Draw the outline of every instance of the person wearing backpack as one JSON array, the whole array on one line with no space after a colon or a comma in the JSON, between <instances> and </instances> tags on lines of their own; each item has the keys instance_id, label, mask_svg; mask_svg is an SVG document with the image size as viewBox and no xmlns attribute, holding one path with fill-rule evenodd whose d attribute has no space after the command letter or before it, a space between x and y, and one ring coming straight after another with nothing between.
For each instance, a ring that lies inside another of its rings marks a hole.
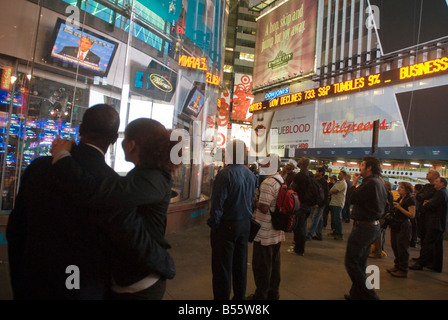
<instances>
[{"instance_id":1,"label":"person wearing backpack","mask_svg":"<svg viewBox=\"0 0 448 320\"><path fill-rule=\"evenodd\" d=\"M271 214L275 209L278 194L284 181L280 173L280 157L275 154L267 155L273 159L270 163L277 163L274 158L278 158L278 171L273 174L266 177L260 187L260 193L258 202L256 206L255 215L256 221L260 223L261 227L256 236L253 243L253 253L252 266L256 288L255 293L246 298L252 300L279 300L280 270L280 250L281 242L286 240L284 231L274 229L271 220Z\"/></svg>"},{"instance_id":2,"label":"person wearing backpack","mask_svg":"<svg viewBox=\"0 0 448 320\"><path fill-rule=\"evenodd\" d=\"M294 230L294 246L288 249L288 253L294 253L303 256L305 251L306 233L307 219L311 212L311 210L316 203L316 197L311 196L307 191L311 189L310 186L314 177L313 173L308 170L308 167L310 162L308 158L303 157L298 160L298 166L300 170L295 176L291 184L291 188L297 193L301 204L298 214L298 221L297 226Z\"/></svg>"}]
</instances>

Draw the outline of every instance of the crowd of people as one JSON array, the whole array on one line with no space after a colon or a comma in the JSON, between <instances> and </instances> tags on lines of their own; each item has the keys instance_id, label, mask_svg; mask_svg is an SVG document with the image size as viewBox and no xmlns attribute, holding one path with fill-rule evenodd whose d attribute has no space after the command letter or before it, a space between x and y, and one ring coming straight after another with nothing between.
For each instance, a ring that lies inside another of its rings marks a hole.
<instances>
[{"instance_id":1,"label":"crowd of people","mask_svg":"<svg viewBox=\"0 0 448 320\"><path fill-rule=\"evenodd\" d=\"M392 250L394 255L394 265L387 270L392 276L406 278L408 269L419 270L426 266L438 272L442 271L443 237L448 209L448 196L445 178L440 177L436 170L429 170L427 177L429 183L417 193L409 182L400 182L398 188L399 198L394 201L390 183L382 178L381 164L378 158L371 156L364 157L358 173L351 175L342 170L335 176L327 177L325 167L318 167L314 175L309 169L309 159L305 157L299 159L298 163L291 161L282 167L278 155L270 154L271 161L267 164L261 163L259 168L253 163L243 175L237 170L244 170L248 166L244 163L226 165L234 174L220 185L214 186L210 220L215 221L218 214L220 220L230 220L236 224L243 223L249 226L251 211L249 207L255 189L254 209L254 217L262 226L254 240L253 247L252 267L256 288L255 292L246 297L253 300L279 299L280 271L280 246L285 240L285 232L274 228L271 222L271 214L275 209L276 201L281 185L285 183L298 194L301 204L296 216L297 225L294 231L293 244L286 252L304 256L306 241L323 240L322 231L327 223L329 213L332 233L327 234L337 241L343 240L342 223L353 221L353 227L347 241L345 260L345 267L353 285L345 298L350 300L367 299L380 299L374 289L366 286L366 271L368 257L382 257L386 230L390 229ZM236 251L237 243L243 234L237 232L238 228L230 228L227 221L221 236L230 250L220 268L213 266L213 288L226 284L225 296L214 294L215 299L229 299L231 295L231 282L238 291L234 293L234 298L240 298L244 296L247 268L241 264L241 260L231 261L236 253L245 255L243 261L247 261L247 247L242 251ZM306 199L306 191L310 185L311 179L317 179L324 191L325 202L310 204ZM413 233L418 233L421 245L421 253L414 265L410 266L409 246L415 246ZM274 164L279 169L268 175L260 175L268 166ZM251 200L243 206L233 199L245 198ZM251 172L255 178L243 179ZM224 187L228 192L223 199L222 192ZM250 226L243 237L248 238ZM235 208L244 207L244 211ZM306 221L311 220L309 226Z\"/></svg>"},{"instance_id":2,"label":"crowd of people","mask_svg":"<svg viewBox=\"0 0 448 320\"><path fill-rule=\"evenodd\" d=\"M118 138L119 114L114 108L103 103L87 109L80 127L80 141L78 146L71 141L57 139L52 146L52 157L41 157L32 162L25 170L14 208L10 215L6 232L13 299L68 299L161 300L166 290L166 279L173 279L176 273L175 264L169 252L170 245L165 238L168 205L171 197L172 173L179 167L170 160L171 151L176 141L170 141L170 131L157 121L143 118L132 121L126 128L122 145L126 159L136 166L125 176L120 176L106 164L104 156L108 149ZM395 265L387 270L394 277L407 277L408 269L422 270L424 266L441 273L443 257L443 235L446 225L448 202L447 180L434 169L427 173L429 183L414 190L410 183L400 182L398 190L400 197L394 202L388 183L382 179L380 160L372 156L364 157L358 173L351 175L343 171L329 178L324 167L317 168L315 175L309 170L310 160L304 157L283 166L280 157L274 154L268 155L269 162L248 166L246 145L241 140L233 140L226 145L225 163L214 179L208 223L210 227L212 286L214 300L225 300L232 299L275 300L280 299L280 246L286 240L285 231L274 229L271 220L280 188L285 184L297 193L301 206L295 214L296 226L293 231L293 243L287 252L303 257L307 241L322 241L322 234L330 213L331 235L337 242L343 240L342 223L353 221L353 227L348 237L344 264L353 285L345 299L379 299L374 289L366 287L366 265L373 243L381 256L386 228L390 228ZM256 289L253 294L246 295L249 238L254 219L260 227L253 240L252 268ZM409 267L409 249L419 237L421 246L420 257ZM309 188L316 180L322 193L319 200L310 198Z\"/></svg>"}]
</instances>

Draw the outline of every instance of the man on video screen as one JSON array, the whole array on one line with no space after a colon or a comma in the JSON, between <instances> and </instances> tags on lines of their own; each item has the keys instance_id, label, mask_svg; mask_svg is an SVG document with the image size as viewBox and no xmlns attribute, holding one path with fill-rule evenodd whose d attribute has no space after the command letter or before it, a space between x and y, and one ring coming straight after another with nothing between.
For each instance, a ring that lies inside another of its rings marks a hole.
<instances>
[{"instance_id":1,"label":"man on video screen","mask_svg":"<svg viewBox=\"0 0 448 320\"><path fill-rule=\"evenodd\" d=\"M93 45L93 41L90 37L82 36L78 42L78 47L69 46L65 46L59 53L59 54L71 56L79 59L80 60L89 62L98 65L100 61L100 57L91 51L90 50Z\"/></svg>"}]
</instances>

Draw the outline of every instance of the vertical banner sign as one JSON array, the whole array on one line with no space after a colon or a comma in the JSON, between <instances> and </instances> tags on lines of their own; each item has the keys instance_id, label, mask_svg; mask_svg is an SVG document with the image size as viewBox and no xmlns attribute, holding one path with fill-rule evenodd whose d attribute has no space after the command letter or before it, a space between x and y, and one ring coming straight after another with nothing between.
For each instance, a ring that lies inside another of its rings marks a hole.
<instances>
[{"instance_id":1,"label":"vertical banner sign","mask_svg":"<svg viewBox=\"0 0 448 320\"><path fill-rule=\"evenodd\" d=\"M269 81L280 82L297 76L309 74L314 72L315 45L317 1L313 0L290 0L277 8L273 11L260 19L257 26L256 51L254 69L254 78L253 83L254 87L261 87L269 85Z\"/></svg>"},{"instance_id":2,"label":"vertical banner sign","mask_svg":"<svg viewBox=\"0 0 448 320\"><path fill-rule=\"evenodd\" d=\"M0 88L3 90L10 90L11 80L12 73L13 69L12 67L3 67L3 70L0 84Z\"/></svg>"},{"instance_id":3,"label":"vertical banner sign","mask_svg":"<svg viewBox=\"0 0 448 320\"><path fill-rule=\"evenodd\" d=\"M230 102L229 93L223 93L221 98L219 99L218 100L218 107L219 111L218 118L218 126L217 139L216 146L220 148L222 148L225 146L227 138L227 129L229 122L229 106Z\"/></svg>"},{"instance_id":4,"label":"vertical banner sign","mask_svg":"<svg viewBox=\"0 0 448 320\"><path fill-rule=\"evenodd\" d=\"M235 80L233 96L232 105L231 119L235 121L243 121L252 122L252 113L249 112L249 107L253 102L255 96L250 93L252 86L252 77L249 75L239 74L235 74Z\"/></svg>"}]
</instances>

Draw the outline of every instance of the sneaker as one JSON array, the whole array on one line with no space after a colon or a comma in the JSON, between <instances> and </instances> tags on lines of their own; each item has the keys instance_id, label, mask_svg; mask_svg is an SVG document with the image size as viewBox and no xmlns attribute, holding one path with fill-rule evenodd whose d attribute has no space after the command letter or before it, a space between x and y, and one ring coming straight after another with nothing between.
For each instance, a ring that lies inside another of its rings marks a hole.
<instances>
[{"instance_id":1,"label":"sneaker","mask_svg":"<svg viewBox=\"0 0 448 320\"><path fill-rule=\"evenodd\" d=\"M304 253L299 253L294 250L294 248L289 248L287 251L288 253L293 254L298 254L296 255L304 256Z\"/></svg>"},{"instance_id":2,"label":"sneaker","mask_svg":"<svg viewBox=\"0 0 448 320\"><path fill-rule=\"evenodd\" d=\"M402 270L396 270L398 271L394 271L390 272L391 275L395 277L406 278L407 278L407 272Z\"/></svg>"}]
</instances>

